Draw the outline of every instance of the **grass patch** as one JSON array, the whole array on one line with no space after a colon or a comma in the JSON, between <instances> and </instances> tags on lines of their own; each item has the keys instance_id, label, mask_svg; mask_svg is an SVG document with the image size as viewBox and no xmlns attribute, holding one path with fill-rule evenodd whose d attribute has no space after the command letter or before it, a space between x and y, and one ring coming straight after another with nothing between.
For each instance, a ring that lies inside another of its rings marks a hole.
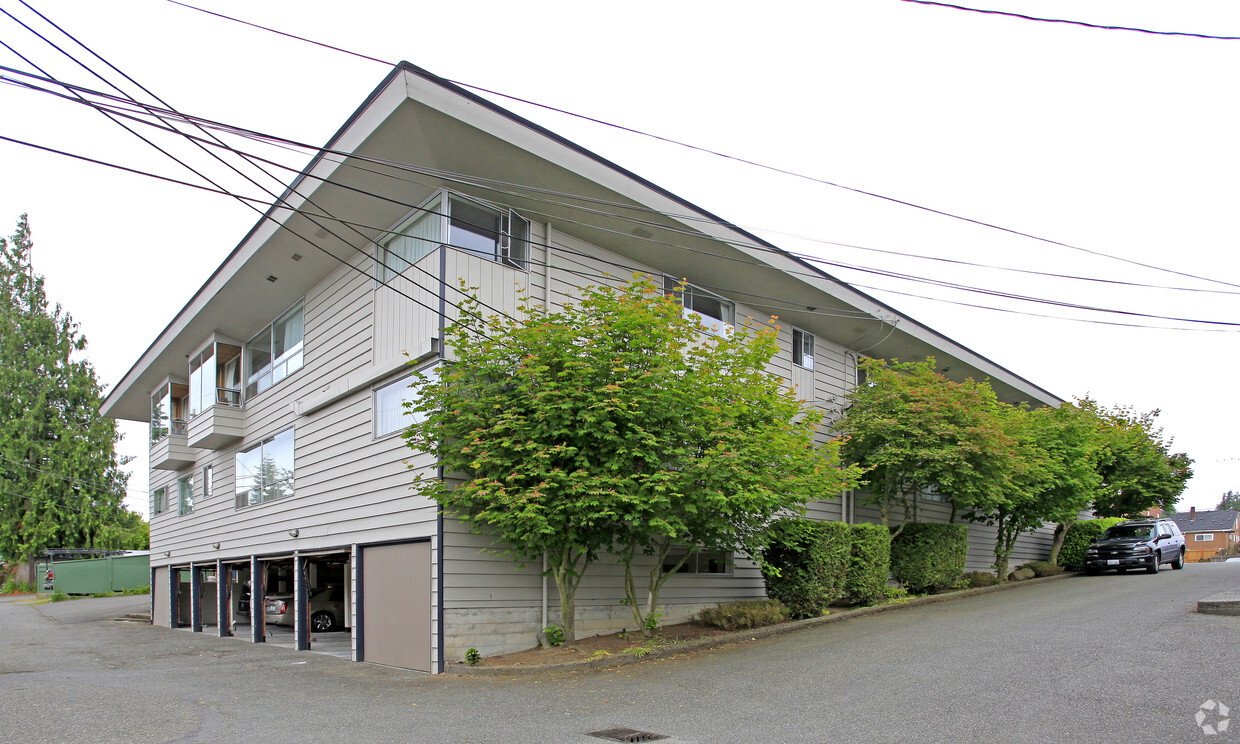
<instances>
[{"instance_id":1,"label":"grass patch","mask_svg":"<svg viewBox=\"0 0 1240 744\"><path fill-rule=\"evenodd\" d=\"M0 594L6 595L21 594L35 593L35 586L31 583L13 578L8 578L0 588Z\"/></svg>"}]
</instances>

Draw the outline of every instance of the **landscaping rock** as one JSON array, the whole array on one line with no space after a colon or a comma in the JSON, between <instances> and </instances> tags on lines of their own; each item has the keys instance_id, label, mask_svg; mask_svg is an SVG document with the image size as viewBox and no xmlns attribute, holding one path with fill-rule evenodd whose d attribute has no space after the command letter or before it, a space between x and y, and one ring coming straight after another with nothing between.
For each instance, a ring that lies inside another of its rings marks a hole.
<instances>
[{"instance_id":1,"label":"landscaping rock","mask_svg":"<svg viewBox=\"0 0 1240 744\"><path fill-rule=\"evenodd\" d=\"M1011 573L1008 578L1011 580L1021 581L1034 578L1036 574L1032 569L1026 568L1019 568Z\"/></svg>"}]
</instances>

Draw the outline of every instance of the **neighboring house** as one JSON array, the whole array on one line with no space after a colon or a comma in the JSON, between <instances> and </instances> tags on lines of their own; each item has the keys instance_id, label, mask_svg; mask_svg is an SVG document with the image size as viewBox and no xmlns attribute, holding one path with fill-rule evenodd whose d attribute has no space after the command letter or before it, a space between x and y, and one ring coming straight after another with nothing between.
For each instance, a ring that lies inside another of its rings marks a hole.
<instances>
[{"instance_id":1,"label":"neighboring house","mask_svg":"<svg viewBox=\"0 0 1240 744\"><path fill-rule=\"evenodd\" d=\"M627 280L634 271L690 282L682 302L715 332L725 332L740 318L779 315L781 351L770 368L830 415L855 383L859 354L909 360L933 355L950 378L988 378L1002 401L1058 406L1057 397L850 286L557 135L409 64L392 71L285 193L287 208L274 208L256 225L111 391L102 408L109 417L150 422L152 593L154 623L264 639L263 598L288 597L298 649L313 642L306 597L324 585L343 585L353 659L437 672L475 646L485 655L531 647L541 626L558 621L558 599L537 565L519 567L411 488L411 467L434 476L434 459L408 450L400 436L410 365L426 367L446 358L440 329L454 317L460 281L478 289L486 312L515 313L519 297L559 306L586 285ZM744 557L701 554L662 591L663 621L676 622L713 603L763 596L762 575ZM611 632L631 624L619 566L605 558L591 567L578 592L579 634ZM877 516L847 493L812 505L812 517L849 521ZM992 564L993 529L971 525L971 569ZM1020 542L1014 561L1046 557L1049 529ZM920 517L945 521L951 505L927 492Z\"/></svg>"},{"instance_id":2,"label":"neighboring house","mask_svg":"<svg viewBox=\"0 0 1240 744\"><path fill-rule=\"evenodd\" d=\"M1234 555L1240 542L1240 513L1235 510L1197 511L1194 506L1188 513L1175 514L1171 516L1184 535L1187 549L1186 557L1189 562L1201 562L1223 555Z\"/></svg>"}]
</instances>

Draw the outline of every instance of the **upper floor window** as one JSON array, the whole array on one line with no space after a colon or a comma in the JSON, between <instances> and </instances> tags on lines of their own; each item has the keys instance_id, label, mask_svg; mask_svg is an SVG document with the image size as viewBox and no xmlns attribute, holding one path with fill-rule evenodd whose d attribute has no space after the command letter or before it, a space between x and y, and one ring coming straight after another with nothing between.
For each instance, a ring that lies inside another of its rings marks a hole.
<instances>
[{"instance_id":1,"label":"upper floor window","mask_svg":"<svg viewBox=\"0 0 1240 744\"><path fill-rule=\"evenodd\" d=\"M234 345L214 342L190 359L189 393L189 417L192 418L215 405L224 405L236 407L241 406L241 348Z\"/></svg>"},{"instance_id":2,"label":"upper floor window","mask_svg":"<svg viewBox=\"0 0 1240 744\"><path fill-rule=\"evenodd\" d=\"M424 418L421 414L413 415L404 404L417 402L419 390L410 386L411 376L405 375L374 390L373 412L374 436L380 438L403 430L411 424Z\"/></svg>"},{"instance_id":3,"label":"upper floor window","mask_svg":"<svg viewBox=\"0 0 1240 744\"><path fill-rule=\"evenodd\" d=\"M1197 533L1194 537L1194 541L1214 541L1214 533Z\"/></svg>"},{"instance_id":4,"label":"upper floor window","mask_svg":"<svg viewBox=\"0 0 1240 744\"><path fill-rule=\"evenodd\" d=\"M290 428L237 453L235 460L236 506L243 507L293 495L294 491L294 430Z\"/></svg>"},{"instance_id":5,"label":"upper floor window","mask_svg":"<svg viewBox=\"0 0 1240 744\"><path fill-rule=\"evenodd\" d=\"M249 398L264 391L301 368L303 363L303 304L299 302L246 344L247 368L245 395Z\"/></svg>"},{"instance_id":6,"label":"upper floor window","mask_svg":"<svg viewBox=\"0 0 1240 744\"><path fill-rule=\"evenodd\" d=\"M207 465L202 468L203 492L203 498L208 499L212 497L213 493L213 465Z\"/></svg>"},{"instance_id":7,"label":"upper floor window","mask_svg":"<svg viewBox=\"0 0 1240 744\"><path fill-rule=\"evenodd\" d=\"M167 493L166 489L161 487L152 491L151 495L152 507L152 511L153 515L162 513L167 510Z\"/></svg>"},{"instance_id":8,"label":"upper floor window","mask_svg":"<svg viewBox=\"0 0 1240 744\"><path fill-rule=\"evenodd\" d=\"M528 269L530 232L530 222L511 209L448 192L442 192L420 206L416 214L396 230L397 234L384 244L379 251L377 276L384 282L405 271L441 245L445 244L523 270Z\"/></svg>"},{"instance_id":9,"label":"upper floor window","mask_svg":"<svg viewBox=\"0 0 1240 744\"><path fill-rule=\"evenodd\" d=\"M734 304L726 299L691 284L683 283L673 277L665 276L665 291L678 299L684 307L686 316L692 312L703 324L709 332L717 335L731 332L734 317Z\"/></svg>"},{"instance_id":10,"label":"upper floor window","mask_svg":"<svg viewBox=\"0 0 1240 744\"><path fill-rule=\"evenodd\" d=\"M814 369L814 336L806 332L793 328L792 363L809 370Z\"/></svg>"},{"instance_id":11,"label":"upper floor window","mask_svg":"<svg viewBox=\"0 0 1240 744\"><path fill-rule=\"evenodd\" d=\"M186 413L188 406L188 387L182 383L165 382L151 397L150 441L154 443L171 434L178 435L186 435Z\"/></svg>"},{"instance_id":12,"label":"upper floor window","mask_svg":"<svg viewBox=\"0 0 1240 744\"><path fill-rule=\"evenodd\" d=\"M194 477L191 475L180 478L177 482L178 492L178 513L182 516L192 513L194 502Z\"/></svg>"}]
</instances>

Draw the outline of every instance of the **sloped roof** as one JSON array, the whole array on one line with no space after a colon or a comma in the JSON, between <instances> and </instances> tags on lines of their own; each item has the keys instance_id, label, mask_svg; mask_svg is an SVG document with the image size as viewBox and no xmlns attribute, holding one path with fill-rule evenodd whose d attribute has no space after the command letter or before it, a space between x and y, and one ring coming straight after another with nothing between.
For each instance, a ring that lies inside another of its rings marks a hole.
<instances>
[{"instance_id":1,"label":"sloped roof","mask_svg":"<svg viewBox=\"0 0 1240 744\"><path fill-rule=\"evenodd\" d=\"M1229 531L1235 531L1237 526L1237 519L1240 513L1235 510L1219 510L1215 511L1197 511L1194 519L1190 520L1190 513L1178 513L1169 517L1174 521L1183 533L1196 532Z\"/></svg>"}]
</instances>

